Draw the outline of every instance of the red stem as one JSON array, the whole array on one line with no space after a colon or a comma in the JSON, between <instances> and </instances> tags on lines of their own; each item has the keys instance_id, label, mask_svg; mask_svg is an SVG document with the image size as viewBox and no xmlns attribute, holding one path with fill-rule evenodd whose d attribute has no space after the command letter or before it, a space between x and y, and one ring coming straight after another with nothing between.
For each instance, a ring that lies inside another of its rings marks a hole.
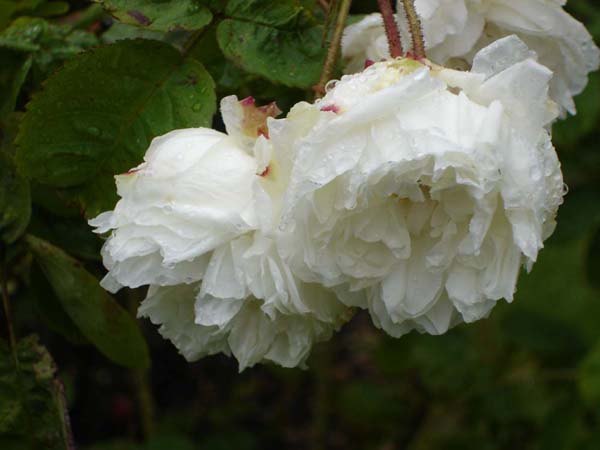
<instances>
[{"instance_id":1,"label":"red stem","mask_svg":"<svg viewBox=\"0 0 600 450\"><path fill-rule=\"evenodd\" d=\"M378 0L379 8L382 15L391 57L394 58L403 56L403 51L399 33L393 10L391 5L390 0Z\"/></svg>"}]
</instances>

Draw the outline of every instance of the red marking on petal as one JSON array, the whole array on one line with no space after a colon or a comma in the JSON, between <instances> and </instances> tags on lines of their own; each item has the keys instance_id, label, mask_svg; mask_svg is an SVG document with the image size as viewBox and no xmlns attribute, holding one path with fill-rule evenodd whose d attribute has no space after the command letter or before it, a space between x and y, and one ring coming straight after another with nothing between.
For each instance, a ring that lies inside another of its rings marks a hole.
<instances>
[{"instance_id":1,"label":"red marking on petal","mask_svg":"<svg viewBox=\"0 0 600 450\"><path fill-rule=\"evenodd\" d=\"M243 113L242 122L242 132L246 135L255 138L262 135L268 138L269 136L267 124L267 119L270 117L275 117L279 115L281 111L274 102L261 106L256 107L254 97L248 97L240 101Z\"/></svg>"},{"instance_id":2,"label":"red marking on petal","mask_svg":"<svg viewBox=\"0 0 600 450\"><path fill-rule=\"evenodd\" d=\"M268 176L268 175L270 172L270 165L268 165L259 175L259 176L264 177Z\"/></svg>"},{"instance_id":3,"label":"red marking on petal","mask_svg":"<svg viewBox=\"0 0 600 450\"><path fill-rule=\"evenodd\" d=\"M122 174L120 175L129 175L137 173L140 169L136 168L133 168Z\"/></svg>"},{"instance_id":4,"label":"red marking on petal","mask_svg":"<svg viewBox=\"0 0 600 450\"><path fill-rule=\"evenodd\" d=\"M252 96L248 96L240 101L240 104L243 106L248 106L253 105L255 104L255 100Z\"/></svg>"},{"instance_id":5,"label":"red marking on petal","mask_svg":"<svg viewBox=\"0 0 600 450\"><path fill-rule=\"evenodd\" d=\"M364 63L364 67L365 69L369 67L375 63L374 61L370 59L366 59Z\"/></svg>"},{"instance_id":6,"label":"red marking on petal","mask_svg":"<svg viewBox=\"0 0 600 450\"><path fill-rule=\"evenodd\" d=\"M320 108L321 111L326 111L333 112L337 114L339 111L339 107L334 104L329 104L331 105L327 105Z\"/></svg>"}]
</instances>

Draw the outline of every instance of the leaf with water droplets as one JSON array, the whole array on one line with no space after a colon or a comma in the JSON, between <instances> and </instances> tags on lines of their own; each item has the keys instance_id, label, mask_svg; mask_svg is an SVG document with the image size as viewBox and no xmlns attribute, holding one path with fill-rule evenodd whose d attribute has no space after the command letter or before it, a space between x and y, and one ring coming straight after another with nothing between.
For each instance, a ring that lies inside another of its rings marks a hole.
<instances>
[{"instance_id":1,"label":"leaf with water droplets","mask_svg":"<svg viewBox=\"0 0 600 450\"><path fill-rule=\"evenodd\" d=\"M209 9L201 5L195 0L168 0L164 1L148 0L95 0L102 5L107 11L123 23L139 26L156 31L172 31L180 29L189 31L201 29L210 23L212 19L212 14Z\"/></svg>"},{"instance_id":2,"label":"leaf with water droplets","mask_svg":"<svg viewBox=\"0 0 600 450\"><path fill-rule=\"evenodd\" d=\"M216 100L213 81L202 65L196 59L183 57L169 45L157 41L129 40L115 43L75 57L46 82L45 89L30 101L19 132L17 162L26 175L40 184L65 189L64 194L70 196L90 217L113 207L116 197L113 176L139 164L152 138L178 128L209 126L216 108Z\"/></svg>"},{"instance_id":3,"label":"leaf with water droplets","mask_svg":"<svg viewBox=\"0 0 600 450\"><path fill-rule=\"evenodd\" d=\"M220 47L227 58L250 73L260 75L272 81L293 87L308 88L317 83L321 71L326 49L322 46L323 26L315 22L310 12L294 0L283 0L275 3L265 0L230 0L227 4L225 14L228 18L220 23L217 29L217 39Z\"/></svg>"}]
</instances>

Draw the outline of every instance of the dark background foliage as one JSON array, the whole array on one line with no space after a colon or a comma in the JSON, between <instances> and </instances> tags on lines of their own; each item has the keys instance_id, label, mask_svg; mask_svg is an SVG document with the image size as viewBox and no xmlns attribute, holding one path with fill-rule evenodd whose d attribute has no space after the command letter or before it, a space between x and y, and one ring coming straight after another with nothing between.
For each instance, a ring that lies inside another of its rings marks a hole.
<instances>
[{"instance_id":1,"label":"dark background foliage","mask_svg":"<svg viewBox=\"0 0 600 450\"><path fill-rule=\"evenodd\" d=\"M325 48L321 45L325 16L315 0L105 0L97 1L0 0L0 235L3 296L10 301L16 346L11 346L4 313L0 325L0 449L60 449L79 448L90 450L159 450L360 449L595 450L600 448L600 263L600 75L593 74L586 92L577 98L578 115L554 126L554 137L570 191L559 214L558 226L530 275L522 274L514 304L499 303L490 319L458 327L440 338L414 334L395 340L374 329L365 313L359 313L332 341L316 346L306 370L259 366L238 374L235 361L219 355L189 365L147 322L137 322L131 317L144 291L122 292L113 298L96 285L103 272L99 254L101 241L91 233L85 219L113 206L115 198L112 176L138 164L151 138L175 128L212 125L217 100L227 94L252 95L261 103L276 100L284 112L296 101L308 98L321 70ZM595 0L570 0L567 9L584 22L600 43L600 7ZM376 11L375 1L354 1L352 14Z\"/></svg>"}]
</instances>

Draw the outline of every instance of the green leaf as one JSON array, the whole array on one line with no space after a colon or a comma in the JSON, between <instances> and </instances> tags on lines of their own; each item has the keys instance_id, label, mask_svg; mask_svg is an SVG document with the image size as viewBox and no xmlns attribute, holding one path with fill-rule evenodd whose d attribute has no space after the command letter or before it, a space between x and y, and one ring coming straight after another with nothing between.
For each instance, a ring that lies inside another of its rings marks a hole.
<instances>
[{"instance_id":1,"label":"green leaf","mask_svg":"<svg viewBox=\"0 0 600 450\"><path fill-rule=\"evenodd\" d=\"M18 51L29 52L33 52L40 49L39 39L47 32L49 25L45 20L37 18L21 17L12 22L11 25L0 34L0 47L2 47Z\"/></svg>"},{"instance_id":2,"label":"green leaf","mask_svg":"<svg viewBox=\"0 0 600 450\"><path fill-rule=\"evenodd\" d=\"M0 239L8 243L12 243L21 236L29 222L31 211L31 201L29 183L17 173L12 157L5 151L0 151Z\"/></svg>"},{"instance_id":3,"label":"green leaf","mask_svg":"<svg viewBox=\"0 0 600 450\"><path fill-rule=\"evenodd\" d=\"M32 59L29 55L24 55L8 50L0 49L0 59L2 63L0 66L0 90L3 94L0 98L0 118L11 112L15 109L17 98L22 86L31 67Z\"/></svg>"},{"instance_id":4,"label":"green leaf","mask_svg":"<svg viewBox=\"0 0 600 450\"><path fill-rule=\"evenodd\" d=\"M142 28L127 24L115 22L106 32L102 34L101 38L104 43L111 44L120 40L131 39L143 39L161 41L165 41L166 33Z\"/></svg>"},{"instance_id":5,"label":"green leaf","mask_svg":"<svg viewBox=\"0 0 600 450\"><path fill-rule=\"evenodd\" d=\"M54 293L51 286L41 270L37 265L32 265L29 280L29 285L26 293L28 302L33 306L33 310L37 318L52 331L59 334L73 344L78 345L89 343L65 311L61 303Z\"/></svg>"},{"instance_id":6,"label":"green leaf","mask_svg":"<svg viewBox=\"0 0 600 450\"><path fill-rule=\"evenodd\" d=\"M307 10L292 0L286 0L274 3L266 0L230 0L226 8L226 14L229 18L220 23L217 30L218 43L226 57L249 72L262 76L272 81L295 87L308 88L317 83L321 71L326 49L322 45L323 27L315 22Z\"/></svg>"},{"instance_id":7,"label":"green leaf","mask_svg":"<svg viewBox=\"0 0 600 450\"><path fill-rule=\"evenodd\" d=\"M34 86L39 84L64 61L69 59L83 50L98 44L98 38L92 33L81 30L74 30L71 26L57 25L40 18L20 17L11 23L9 27L0 33L0 47L19 52L31 54L33 61L33 71Z\"/></svg>"},{"instance_id":8,"label":"green leaf","mask_svg":"<svg viewBox=\"0 0 600 450\"><path fill-rule=\"evenodd\" d=\"M193 0L95 0L102 4L108 12L124 23L138 26L157 31L172 31L177 29L190 31L202 29L212 21L212 14L209 9L200 5L199 1Z\"/></svg>"},{"instance_id":9,"label":"green leaf","mask_svg":"<svg viewBox=\"0 0 600 450\"><path fill-rule=\"evenodd\" d=\"M44 90L30 102L19 132L17 160L26 175L39 183L56 187L71 188L70 193L89 217L113 207L116 199L113 176L139 164L152 138L178 128L209 126L216 108L216 101L213 81L202 65L194 59L184 58L169 45L153 41L122 41L82 54L68 62L60 71L47 80Z\"/></svg>"},{"instance_id":10,"label":"green leaf","mask_svg":"<svg viewBox=\"0 0 600 450\"><path fill-rule=\"evenodd\" d=\"M99 285L97 279L83 268L81 264L58 248L38 238L28 235L26 239L37 261L40 265L64 309L83 334L88 339L107 357L124 366L141 368L149 366L149 356L145 341L135 320L105 291Z\"/></svg>"},{"instance_id":11,"label":"green leaf","mask_svg":"<svg viewBox=\"0 0 600 450\"><path fill-rule=\"evenodd\" d=\"M36 336L31 336L19 341L16 351L19 367L15 367L13 355L6 342L0 340L0 447L4 450L64 450L70 448L69 443L71 438L62 386L56 378L56 368L50 355L44 347L40 345Z\"/></svg>"}]
</instances>

